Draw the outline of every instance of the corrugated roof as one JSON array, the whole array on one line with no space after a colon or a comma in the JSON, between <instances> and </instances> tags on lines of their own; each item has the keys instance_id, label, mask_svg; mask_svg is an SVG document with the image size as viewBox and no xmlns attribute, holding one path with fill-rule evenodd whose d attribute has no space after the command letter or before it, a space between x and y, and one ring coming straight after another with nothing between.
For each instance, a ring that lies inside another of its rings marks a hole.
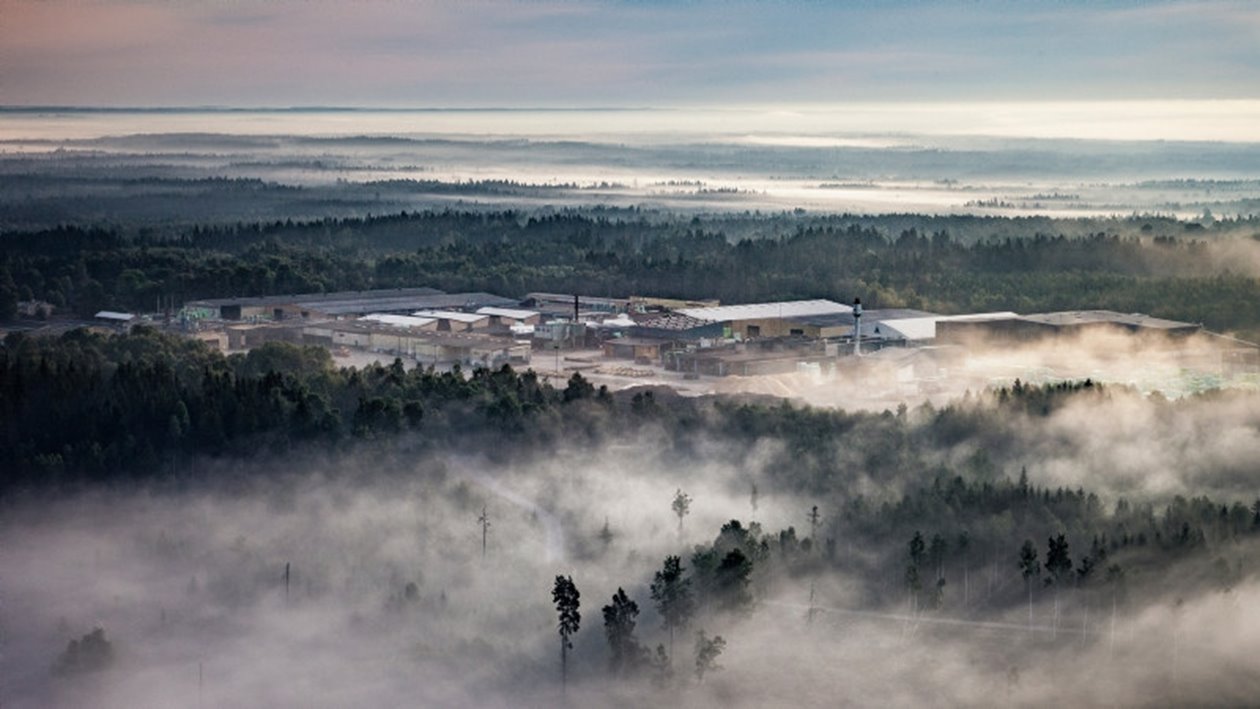
<instances>
[{"instance_id":1,"label":"corrugated roof","mask_svg":"<svg viewBox=\"0 0 1260 709\"><path fill-rule=\"evenodd\" d=\"M572 305L575 294L570 294L539 292L526 293L526 299L563 305ZM615 307L620 301L614 298L582 295L577 295L579 305L599 305L609 307Z\"/></svg>"},{"instance_id":2,"label":"corrugated roof","mask_svg":"<svg viewBox=\"0 0 1260 709\"><path fill-rule=\"evenodd\" d=\"M382 324L400 327L423 327L435 323L437 319L390 314L370 314L359 318L359 320L377 322Z\"/></svg>"},{"instance_id":3,"label":"corrugated roof","mask_svg":"<svg viewBox=\"0 0 1260 709\"><path fill-rule=\"evenodd\" d=\"M1193 324L1153 317L1138 313L1127 314L1108 310L1084 310L1082 311L1066 311L1025 315L1022 319L1035 322L1053 325L1074 325L1100 323L1108 323L1136 327L1160 329L1174 329L1190 327L1197 327Z\"/></svg>"},{"instance_id":4,"label":"corrugated roof","mask_svg":"<svg viewBox=\"0 0 1260 709\"><path fill-rule=\"evenodd\" d=\"M483 292L469 292L463 293L423 295L395 298L364 298L309 304L312 309L332 315L345 315L387 311L404 312L420 310L459 308L473 308L485 306L509 306L518 304L515 300Z\"/></svg>"},{"instance_id":5,"label":"corrugated roof","mask_svg":"<svg viewBox=\"0 0 1260 709\"><path fill-rule=\"evenodd\" d=\"M421 318L430 318L442 320L447 320L464 323L475 323L488 318L489 316L484 314L470 313L454 311L423 310L413 313L413 316Z\"/></svg>"},{"instance_id":6,"label":"corrugated roof","mask_svg":"<svg viewBox=\"0 0 1260 709\"><path fill-rule=\"evenodd\" d=\"M350 291L322 294L298 294L189 301L188 306L217 308L235 305L246 307L270 307L293 306L335 316L356 315L386 312L402 313L426 309L472 309L484 306L510 307L519 305L519 301L485 292L444 293L433 288L407 288L387 290Z\"/></svg>"},{"instance_id":7,"label":"corrugated roof","mask_svg":"<svg viewBox=\"0 0 1260 709\"><path fill-rule=\"evenodd\" d=\"M645 319L638 322L639 327L661 330L683 331L706 326L712 324L711 321L704 320L676 313Z\"/></svg>"},{"instance_id":8,"label":"corrugated roof","mask_svg":"<svg viewBox=\"0 0 1260 709\"><path fill-rule=\"evenodd\" d=\"M721 306L710 308L691 308L677 310L683 315L711 322L722 322L761 319L786 318L813 315L820 315L852 312L852 307L827 300L805 300L774 303L761 303Z\"/></svg>"},{"instance_id":9,"label":"corrugated roof","mask_svg":"<svg viewBox=\"0 0 1260 709\"><path fill-rule=\"evenodd\" d=\"M482 307L476 310L476 313L491 316L516 320L522 320L541 315L536 311L495 307Z\"/></svg>"}]
</instances>

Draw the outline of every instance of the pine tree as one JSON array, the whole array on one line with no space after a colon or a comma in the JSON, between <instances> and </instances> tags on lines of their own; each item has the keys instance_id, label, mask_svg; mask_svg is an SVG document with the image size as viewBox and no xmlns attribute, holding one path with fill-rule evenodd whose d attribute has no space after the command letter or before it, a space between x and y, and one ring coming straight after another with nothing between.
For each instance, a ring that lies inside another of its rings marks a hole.
<instances>
[{"instance_id":1,"label":"pine tree","mask_svg":"<svg viewBox=\"0 0 1260 709\"><path fill-rule=\"evenodd\" d=\"M1070 576L1073 569L1073 565L1069 555L1069 545L1062 533L1054 537L1049 538L1045 567L1050 576L1049 582L1054 586L1054 595L1055 603L1053 627L1053 632L1057 635L1057 626L1059 614L1059 591L1064 579Z\"/></svg>"},{"instance_id":2,"label":"pine tree","mask_svg":"<svg viewBox=\"0 0 1260 709\"><path fill-rule=\"evenodd\" d=\"M1031 627L1033 622L1032 593L1033 582L1040 574L1041 568L1036 548L1032 540L1025 540L1019 554L1019 567L1027 588L1029 608L1029 626Z\"/></svg>"},{"instance_id":3,"label":"pine tree","mask_svg":"<svg viewBox=\"0 0 1260 709\"><path fill-rule=\"evenodd\" d=\"M698 681L702 682L706 673L723 669L716 661L721 654L726 646L726 642L719 634L708 639L703 629L697 631L695 670Z\"/></svg>"},{"instance_id":4,"label":"pine tree","mask_svg":"<svg viewBox=\"0 0 1260 709\"><path fill-rule=\"evenodd\" d=\"M571 577L556 576L553 591L553 599L558 615L558 631L561 641L562 677L562 687L567 687L567 653L573 647L571 637L579 630L581 618L579 610L580 604L580 594Z\"/></svg>"},{"instance_id":5,"label":"pine tree","mask_svg":"<svg viewBox=\"0 0 1260 709\"><path fill-rule=\"evenodd\" d=\"M618 588L609 605L605 605L602 609L605 633L610 649L610 672L617 676L637 671L647 661L647 652L639 643L634 634L639 610L637 603L630 599L622 588Z\"/></svg>"},{"instance_id":6,"label":"pine tree","mask_svg":"<svg viewBox=\"0 0 1260 709\"><path fill-rule=\"evenodd\" d=\"M678 518L678 529L680 536L683 528L683 518L690 513L691 498L679 488L672 502L671 507L674 513Z\"/></svg>"},{"instance_id":7,"label":"pine tree","mask_svg":"<svg viewBox=\"0 0 1260 709\"><path fill-rule=\"evenodd\" d=\"M655 573L650 589L651 597L669 635L670 642L669 657L673 656L673 643L675 631L686 626L695 610L695 603L691 587L691 579L684 578L680 557L670 556L665 559L662 570Z\"/></svg>"}]
</instances>

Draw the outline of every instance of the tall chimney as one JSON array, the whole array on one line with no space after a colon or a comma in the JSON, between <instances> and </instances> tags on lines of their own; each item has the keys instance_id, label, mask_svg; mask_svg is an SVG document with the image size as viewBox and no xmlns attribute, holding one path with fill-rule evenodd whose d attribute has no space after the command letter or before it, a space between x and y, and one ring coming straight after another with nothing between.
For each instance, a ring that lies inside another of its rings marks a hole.
<instances>
[{"instance_id":1,"label":"tall chimney","mask_svg":"<svg viewBox=\"0 0 1260 709\"><path fill-rule=\"evenodd\" d=\"M860 325L862 313L862 307L860 298L855 298L853 302L854 330L854 356L860 356L860 342L861 332Z\"/></svg>"}]
</instances>

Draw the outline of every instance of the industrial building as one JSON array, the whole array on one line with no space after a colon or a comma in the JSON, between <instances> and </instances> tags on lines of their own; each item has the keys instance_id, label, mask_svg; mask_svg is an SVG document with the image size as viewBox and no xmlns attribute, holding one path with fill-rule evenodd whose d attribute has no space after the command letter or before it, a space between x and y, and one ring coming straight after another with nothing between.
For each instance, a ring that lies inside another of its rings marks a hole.
<instances>
[{"instance_id":1,"label":"industrial building","mask_svg":"<svg viewBox=\"0 0 1260 709\"><path fill-rule=\"evenodd\" d=\"M432 319L436 321L438 330L446 332L465 332L487 328L490 324L490 316L483 314L443 310L422 310L412 313L413 317L424 319Z\"/></svg>"},{"instance_id":2,"label":"industrial building","mask_svg":"<svg viewBox=\"0 0 1260 709\"><path fill-rule=\"evenodd\" d=\"M840 350L833 344L829 345L820 341L805 341L764 340L755 342L739 343L718 347L670 350L663 355L663 365L665 369L692 375L725 376L746 376L794 372L803 364L822 364L836 359Z\"/></svg>"},{"instance_id":3,"label":"industrial building","mask_svg":"<svg viewBox=\"0 0 1260 709\"><path fill-rule=\"evenodd\" d=\"M664 313L636 320L629 330L630 335L641 338L648 338L666 341L675 341L692 342L708 339L722 338L726 335L723 323L704 320L677 313Z\"/></svg>"},{"instance_id":4,"label":"industrial building","mask_svg":"<svg viewBox=\"0 0 1260 709\"><path fill-rule=\"evenodd\" d=\"M1200 325L1151 317L1140 314L1127 314L1103 310L1088 310L999 317L939 320L936 324L936 338L937 342L964 344L971 341L1008 342L1014 343L1035 341L1047 338L1090 333L1112 333L1151 336L1185 337L1202 331Z\"/></svg>"},{"instance_id":5,"label":"industrial building","mask_svg":"<svg viewBox=\"0 0 1260 709\"><path fill-rule=\"evenodd\" d=\"M491 326L536 325L541 321L541 314L537 311L496 307L482 307L475 310L476 314L489 316Z\"/></svg>"},{"instance_id":6,"label":"industrial building","mask_svg":"<svg viewBox=\"0 0 1260 709\"><path fill-rule=\"evenodd\" d=\"M852 307L827 300L807 300L697 308L679 309L678 313L698 320L723 324L730 334L741 339L753 339L761 337L805 336L805 328L791 321L794 317L842 314L852 313Z\"/></svg>"},{"instance_id":7,"label":"industrial building","mask_svg":"<svg viewBox=\"0 0 1260 709\"><path fill-rule=\"evenodd\" d=\"M94 316L95 320L100 324L109 326L122 331L126 330L141 320L135 314L131 313L104 310L97 312Z\"/></svg>"},{"instance_id":8,"label":"industrial building","mask_svg":"<svg viewBox=\"0 0 1260 709\"><path fill-rule=\"evenodd\" d=\"M275 296L199 300L186 303L185 309L196 317L226 320L255 320L314 319L322 317L358 317L372 313L405 314L419 310L450 309L474 310L479 307L515 307L519 301L483 292L447 293L431 288L408 288L314 294L299 294Z\"/></svg>"},{"instance_id":9,"label":"industrial building","mask_svg":"<svg viewBox=\"0 0 1260 709\"><path fill-rule=\"evenodd\" d=\"M793 316L786 319L795 326L790 330L799 331L796 335L814 339L852 338L857 318L853 312ZM873 309L864 311L861 316L863 338L881 340L898 339L895 334L880 329L879 324L888 320L927 317L938 317L926 312L907 309Z\"/></svg>"},{"instance_id":10,"label":"industrial building","mask_svg":"<svg viewBox=\"0 0 1260 709\"><path fill-rule=\"evenodd\" d=\"M602 346L604 357L619 359L630 359L640 363L650 364L660 361L663 347L668 347L669 343L660 340L629 337L607 339Z\"/></svg>"},{"instance_id":11,"label":"industrial building","mask_svg":"<svg viewBox=\"0 0 1260 709\"><path fill-rule=\"evenodd\" d=\"M359 317L360 321L374 322L395 327L407 328L414 330L431 330L435 331L439 329L439 322L437 318L431 317L421 317L390 314L375 313Z\"/></svg>"},{"instance_id":12,"label":"industrial building","mask_svg":"<svg viewBox=\"0 0 1260 709\"><path fill-rule=\"evenodd\" d=\"M605 298L553 293L531 293L521 300L480 292L450 294L426 288L341 293L195 301L186 307L204 317L232 321L221 325L223 347L242 350L273 340L322 345L336 350L357 349L412 358L422 363L480 366L528 363L531 350L555 351L597 347L605 358L628 360L694 376L752 375L869 367L880 363L898 372L892 387L943 380L972 342L1020 343L1079 333L1105 332L1180 338L1202 331L1199 325L1098 309L1022 315L1008 311L944 316L913 309L869 309L824 299L730 305L645 297ZM1216 371L1260 372L1260 348L1235 341L1205 348L1201 358ZM1186 346L1174 344L1184 357Z\"/></svg>"},{"instance_id":13,"label":"industrial building","mask_svg":"<svg viewBox=\"0 0 1260 709\"><path fill-rule=\"evenodd\" d=\"M897 317L882 319L864 328L864 333L881 339L898 340L910 345L921 345L934 342L937 338L938 324L942 322L974 322L1015 318L1019 317L1016 313L1008 311L999 312L953 315L938 315L928 314L906 317Z\"/></svg>"},{"instance_id":14,"label":"industrial building","mask_svg":"<svg viewBox=\"0 0 1260 709\"><path fill-rule=\"evenodd\" d=\"M518 305L540 312L545 317L573 317L575 313L586 312L603 314L625 312L629 304L629 299L624 299L568 294L530 292Z\"/></svg>"},{"instance_id":15,"label":"industrial building","mask_svg":"<svg viewBox=\"0 0 1260 709\"><path fill-rule=\"evenodd\" d=\"M396 326L373 320L360 319L353 321L333 321L309 324L300 328L302 343L334 348L353 348L390 355L407 357L422 363L438 365L458 363L465 366L479 366L496 367L506 363L516 365L529 364L531 351L529 342L481 333L463 332L458 333Z\"/></svg>"}]
</instances>

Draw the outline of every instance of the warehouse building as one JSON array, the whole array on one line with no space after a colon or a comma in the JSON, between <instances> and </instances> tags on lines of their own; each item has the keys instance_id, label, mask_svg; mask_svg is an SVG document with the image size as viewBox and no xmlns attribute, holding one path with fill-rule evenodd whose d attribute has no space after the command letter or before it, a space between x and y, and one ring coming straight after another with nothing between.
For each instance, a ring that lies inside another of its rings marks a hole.
<instances>
[{"instance_id":1,"label":"warehouse building","mask_svg":"<svg viewBox=\"0 0 1260 709\"><path fill-rule=\"evenodd\" d=\"M487 306L479 308L474 313L490 317L490 327L509 327L515 325L538 325L541 321L541 313L529 310Z\"/></svg>"},{"instance_id":2,"label":"warehouse building","mask_svg":"<svg viewBox=\"0 0 1260 709\"><path fill-rule=\"evenodd\" d=\"M640 363L649 364L654 363L660 360L663 347L667 347L669 343L660 340L630 337L622 337L605 340L602 349L605 357L615 359L629 359Z\"/></svg>"},{"instance_id":3,"label":"warehouse building","mask_svg":"<svg viewBox=\"0 0 1260 709\"><path fill-rule=\"evenodd\" d=\"M444 332L466 332L488 328L490 324L490 315L466 312L445 310L422 310L412 313L413 317L424 319L434 319L437 324L437 330Z\"/></svg>"},{"instance_id":4,"label":"warehouse building","mask_svg":"<svg viewBox=\"0 0 1260 709\"><path fill-rule=\"evenodd\" d=\"M852 338L854 332L854 326L857 319L853 312L794 316L787 319L807 338L820 339ZM928 317L936 317L932 314L924 311L908 309L870 309L863 312L861 316L862 330L861 334L864 341L871 340L879 341L900 339L895 331L879 328L880 323L890 320Z\"/></svg>"},{"instance_id":5,"label":"warehouse building","mask_svg":"<svg viewBox=\"0 0 1260 709\"><path fill-rule=\"evenodd\" d=\"M891 340L898 340L908 345L923 345L932 343L937 339L938 325L942 322L979 322L991 320L1001 320L1020 317L1015 313L1008 311L959 315L924 315L884 319L868 327L864 324L864 331L875 337Z\"/></svg>"},{"instance_id":6,"label":"warehouse building","mask_svg":"<svg viewBox=\"0 0 1260 709\"><path fill-rule=\"evenodd\" d=\"M474 310L480 307L513 307L519 304L515 300L483 292L447 293L431 288L407 288L327 293L297 294L257 297L197 300L187 303L184 308L196 317L226 320L249 320L316 319L322 317L358 317L373 313L405 314L419 310L449 309Z\"/></svg>"},{"instance_id":7,"label":"warehouse building","mask_svg":"<svg viewBox=\"0 0 1260 709\"><path fill-rule=\"evenodd\" d=\"M827 300L807 300L772 303L760 303L702 308L687 308L676 311L680 314L698 320L721 324L731 336L741 339L769 338L798 336L804 338L806 329L802 324L794 322L792 318L853 313L850 306Z\"/></svg>"},{"instance_id":8,"label":"warehouse building","mask_svg":"<svg viewBox=\"0 0 1260 709\"><path fill-rule=\"evenodd\" d=\"M819 342L799 342L791 345L783 341L745 342L734 346L668 351L663 354L663 363L666 369L692 375L723 376L748 376L785 373L797 371L801 365L822 364L835 360L837 352L834 345L829 346Z\"/></svg>"},{"instance_id":9,"label":"warehouse building","mask_svg":"<svg viewBox=\"0 0 1260 709\"><path fill-rule=\"evenodd\" d=\"M351 348L410 358L422 363L438 365L459 363L464 366L498 367L505 363L514 365L527 364L530 360L530 347L528 342L519 342L511 338L477 333L456 333L394 326L371 320L316 323L301 328L303 343L318 344L333 348Z\"/></svg>"},{"instance_id":10,"label":"warehouse building","mask_svg":"<svg viewBox=\"0 0 1260 709\"><path fill-rule=\"evenodd\" d=\"M420 317L401 315L375 313L360 317L359 321L373 322L389 326L414 330L438 330L439 321L435 318L429 317Z\"/></svg>"},{"instance_id":11,"label":"warehouse building","mask_svg":"<svg viewBox=\"0 0 1260 709\"><path fill-rule=\"evenodd\" d=\"M1156 318L1140 314L1127 314L1104 310L1086 310L983 318L941 320L936 325L936 341L944 343L965 343L978 340L1015 343L1038 341L1046 338L1093 333L1114 333L1149 336L1184 337L1200 332L1201 325Z\"/></svg>"},{"instance_id":12,"label":"warehouse building","mask_svg":"<svg viewBox=\"0 0 1260 709\"><path fill-rule=\"evenodd\" d=\"M713 322L677 313L665 313L637 320L628 330L630 335L634 337L683 342L694 342L706 339L714 339L723 337L725 333L724 325L719 322Z\"/></svg>"}]
</instances>

